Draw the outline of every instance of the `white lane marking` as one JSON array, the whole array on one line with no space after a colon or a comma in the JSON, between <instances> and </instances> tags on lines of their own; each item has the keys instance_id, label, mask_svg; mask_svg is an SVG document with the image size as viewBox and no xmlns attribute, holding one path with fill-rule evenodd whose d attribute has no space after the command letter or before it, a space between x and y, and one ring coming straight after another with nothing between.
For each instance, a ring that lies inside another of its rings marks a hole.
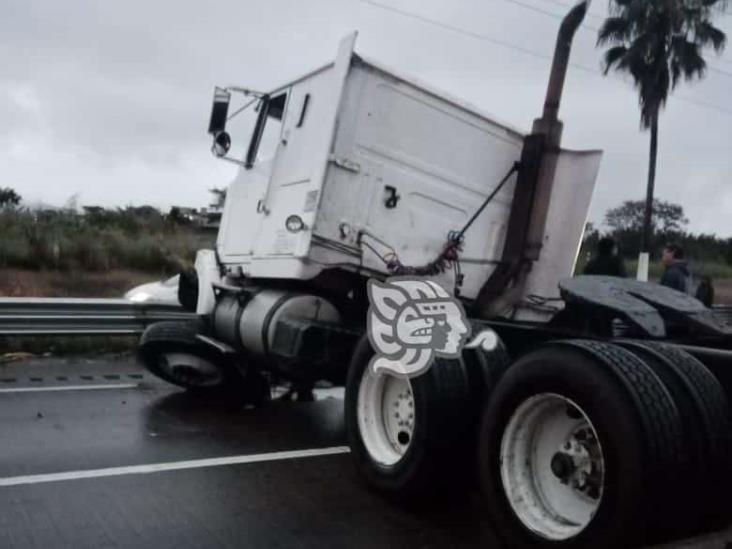
<instances>
[{"instance_id":1,"label":"white lane marking","mask_svg":"<svg viewBox=\"0 0 732 549\"><path fill-rule=\"evenodd\" d=\"M67 391L92 390L115 389L125 389L138 388L140 383L126 383L128 384L84 385L54 386L46 387L27 387L5 388L0 388L0 393L17 393L40 392Z\"/></svg>"},{"instance_id":2,"label":"white lane marking","mask_svg":"<svg viewBox=\"0 0 732 549\"><path fill-rule=\"evenodd\" d=\"M350 448L343 446L255 454L172 462L107 468L21 476L0 478L0 487L24 485L73 480L137 474L144 474L178 470L202 468L244 464L332 455L348 453Z\"/></svg>"}]
</instances>

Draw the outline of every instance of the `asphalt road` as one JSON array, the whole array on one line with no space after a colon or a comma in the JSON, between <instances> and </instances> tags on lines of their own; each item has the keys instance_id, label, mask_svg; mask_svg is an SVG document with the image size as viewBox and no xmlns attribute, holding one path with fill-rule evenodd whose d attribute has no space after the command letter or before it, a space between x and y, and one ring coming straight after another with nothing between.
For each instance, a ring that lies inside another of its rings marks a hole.
<instances>
[{"instance_id":1,"label":"asphalt road","mask_svg":"<svg viewBox=\"0 0 732 549\"><path fill-rule=\"evenodd\" d=\"M414 509L394 504L368 491L356 476L345 445L341 400L337 391L321 391L316 403L275 402L256 410L194 398L144 373L128 359L86 361L45 359L0 365L0 548L114 548L369 547L499 547L475 494ZM732 542L732 534L681 543L675 547L721 548Z\"/></svg>"}]
</instances>

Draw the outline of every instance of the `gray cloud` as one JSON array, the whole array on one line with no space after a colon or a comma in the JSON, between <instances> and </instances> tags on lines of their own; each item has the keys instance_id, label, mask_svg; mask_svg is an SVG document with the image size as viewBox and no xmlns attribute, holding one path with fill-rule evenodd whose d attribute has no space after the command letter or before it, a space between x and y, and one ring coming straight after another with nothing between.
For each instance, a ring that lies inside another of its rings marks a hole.
<instances>
[{"instance_id":1,"label":"gray cloud","mask_svg":"<svg viewBox=\"0 0 732 549\"><path fill-rule=\"evenodd\" d=\"M461 97L513 125L526 129L539 113L550 61L390 12L356 0L274 0L268 3L226 0L215 3L129 0L122 2L73 1L67 2L5 0L0 10L1 61L3 69L0 75L0 185L14 186L24 197L59 203L78 191L82 203L151 203L164 207L174 203L196 205L205 203L209 186L226 184L235 170L211 157L205 131L213 85L236 83L268 89L332 58L339 38L354 28L360 30L358 51ZM732 78L711 72L706 82L679 90L661 119L658 196L684 204L694 230L732 235L732 189L728 180L731 172L732 116L682 101L682 97L727 107ZM605 209L627 198L640 198L644 192L647 163L648 134L639 131L636 96L630 84L615 76L607 78L574 68L569 73L562 113L566 147L606 150L591 215L599 221ZM551 53L558 21L502 0L448 2L444 0L398 0L389 5L529 50ZM583 30L578 36L572 62L590 68L600 67L594 32ZM560 12L548 3L526 0L545 10ZM724 17L720 25L732 35L731 17ZM732 64L712 60L712 64L732 73ZM600 20L589 18L586 24L597 27ZM592 9L601 14L602 2Z\"/></svg>"}]
</instances>

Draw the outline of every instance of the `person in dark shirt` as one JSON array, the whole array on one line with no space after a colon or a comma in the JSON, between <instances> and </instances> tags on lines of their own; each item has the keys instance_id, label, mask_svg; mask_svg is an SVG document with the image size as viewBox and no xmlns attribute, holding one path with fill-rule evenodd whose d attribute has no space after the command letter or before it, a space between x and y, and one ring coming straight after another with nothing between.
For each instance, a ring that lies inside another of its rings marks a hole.
<instances>
[{"instance_id":1,"label":"person in dark shirt","mask_svg":"<svg viewBox=\"0 0 732 549\"><path fill-rule=\"evenodd\" d=\"M703 276L697 289L695 295L696 299L700 301L707 307L712 307L714 300L714 289L712 281L709 276Z\"/></svg>"},{"instance_id":2,"label":"person in dark shirt","mask_svg":"<svg viewBox=\"0 0 732 549\"><path fill-rule=\"evenodd\" d=\"M661 261L665 268L660 281L660 284L687 294L690 291L691 283L691 272L686 261L684 259L684 250L680 245L673 243L668 243L664 248L662 254Z\"/></svg>"},{"instance_id":3,"label":"person in dark shirt","mask_svg":"<svg viewBox=\"0 0 732 549\"><path fill-rule=\"evenodd\" d=\"M584 274L589 275L605 275L621 277L627 277L622 258L617 254L617 247L615 241L609 237L603 237L598 242L595 255L587 264L584 270Z\"/></svg>"}]
</instances>

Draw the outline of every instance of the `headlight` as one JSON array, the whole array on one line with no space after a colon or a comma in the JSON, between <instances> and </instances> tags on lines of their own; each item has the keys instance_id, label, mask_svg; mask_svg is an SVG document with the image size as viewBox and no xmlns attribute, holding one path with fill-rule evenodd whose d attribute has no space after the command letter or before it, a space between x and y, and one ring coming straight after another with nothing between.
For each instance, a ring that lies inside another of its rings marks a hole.
<instances>
[{"instance_id":1,"label":"headlight","mask_svg":"<svg viewBox=\"0 0 732 549\"><path fill-rule=\"evenodd\" d=\"M303 220L300 216L296 215L290 215L286 220L286 228L289 232L294 233L301 231L306 227Z\"/></svg>"}]
</instances>

